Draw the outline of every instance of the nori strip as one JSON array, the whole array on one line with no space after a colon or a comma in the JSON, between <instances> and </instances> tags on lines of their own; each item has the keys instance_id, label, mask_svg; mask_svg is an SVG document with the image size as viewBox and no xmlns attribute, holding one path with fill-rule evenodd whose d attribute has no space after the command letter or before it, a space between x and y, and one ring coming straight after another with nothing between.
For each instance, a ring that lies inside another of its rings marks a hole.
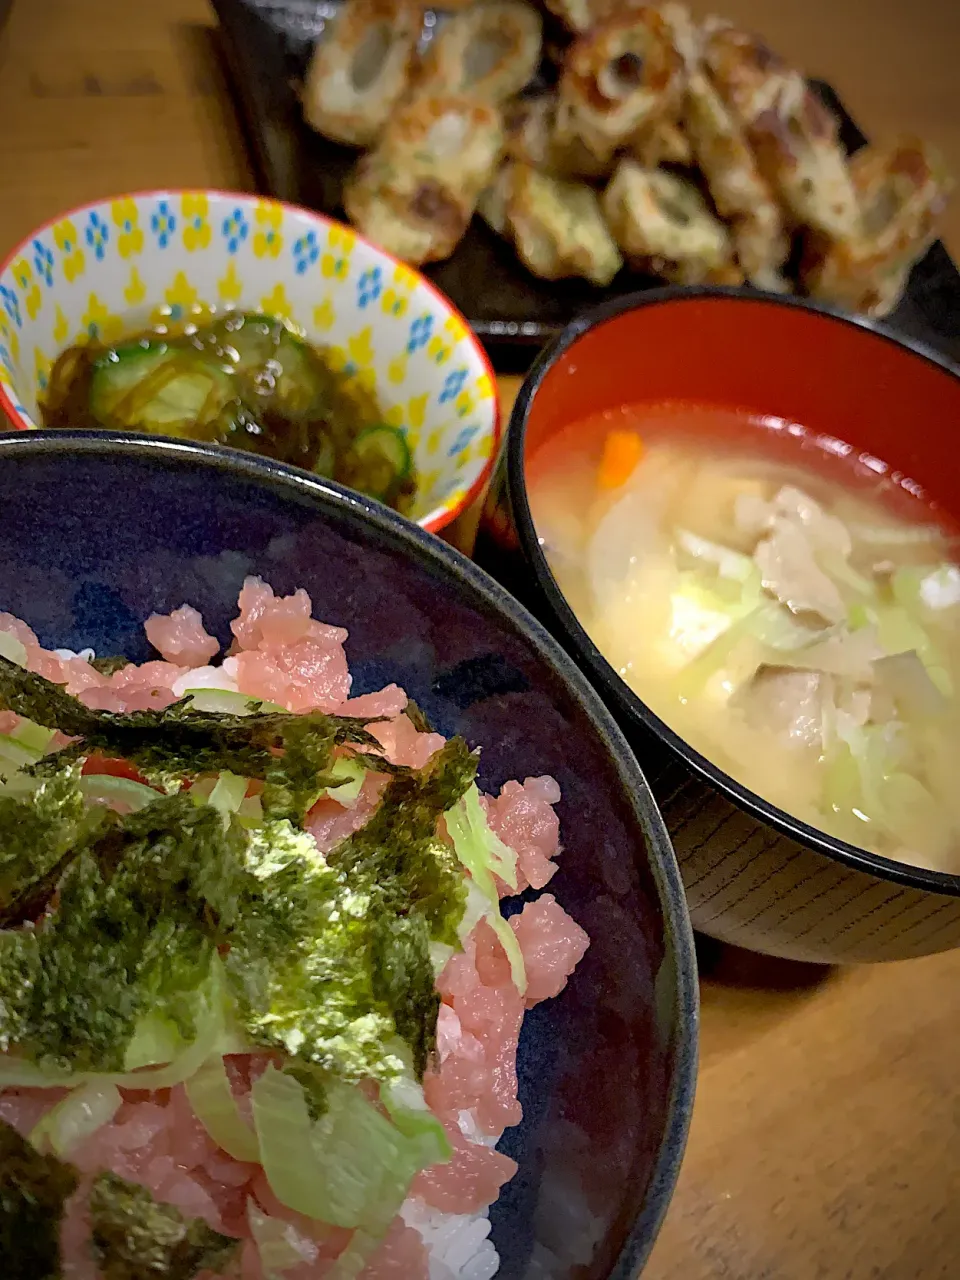
<instances>
[{"instance_id":1,"label":"nori strip","mask_svg":"<svg viewBox=\"0 0 960 1280\"><path fill-rule=\"evenodd\" d=\"M35 917L42 911L70 860L94 833L108 823L112 815L105 809L88 807L80 787L80 766L74 765L63 769L52 778L40 780L34 791L25 797L0 795L0 928L6 928Z\"/></svg>"},{"instance_id":2,"label":"nori strip","mask_svg":"<svg viewBox=\"0 0 960 1280\"><path fill-rule=\"evenodd\" d=\"M114 821L72 861L59 882L57 905L35 928L0 932L0 1046L15 1045L32 1060L60 1069L122 1071L125 1051L140 1017L151 1011L173 1020L186 1040L195 1035L193 996L208 975L211 957L234 921L244 880L242 830L233 826L225 829L220 814L209 806L198 806L186 795L165 797L126 817L110 814Z\"/></svg>"},{"instance_id":3,"label":"nori strip","mask_svg":"<svg viewBox=\"0 0 960 1280\"><path fill-rule=\"evenodd\" d=\"M123 656L103 656L90 659L90 664L100 675L110 676L130 665L130 660Z\"/></svg>"},{"instance_id":4,"label":"nori strip","mask_svg":"<svg viewBox=\"0 0 960 1280\"><path fill-rule=\"evenodd\" d=\"M390 1079L405 1069L406 1055L421 1077L434 1044L438 1004L430 948L433 941L455 946L468 892L461 865L438 831L439 817L462 797L475 777L478 759L459 738L448 741L421 770L391 766L361 720L318 713L238 716L191 711L188 704L124 715L90 710L59 687L0 658L0 704L83 741L47 757L30 771L53 776L37 792L50 795L78 772L76 760L94 748L175 781L224 769L263 780L263 823L247 830L185 792L163 796L127 817L100 810L94 830L48 834L43 887L48 894L56 878L57 898L35 928L0 931L0 1048L14 1045L34 1061L72 1070L122 1070L127 1047L141 1017L148 1012L173 1021L186 1041L195 1035L196 994L208 975L212 956L220 950L243 1026L254 1043L283 1049L314 1073L333 1072L345 1080ZM329 768L342 746L364 747L354 758L391 776L379 804L367 823L324 858L300 825L315 796L332 781Z\"/></svg>"},{"instance_id":5,"label":"nori strip","mask_svg":"<svg viewBox=\"0 0 960 1280\"><path fill-rule=\"evenodd\" d=\"M0 1119L0 1256L4 1280L58 1280L61 1275L59 1234L65 1203L79 1185L79 1177L74 1169L50 1155L42 1155L8 1123Z\"/></svg>"},{"instance_id":6,"label":"nori strip","mask_svg":"<svg viewBox=\"0 0 960 1280\"><path fill-rule=\"evenodd\" d=\"M92 1231L92 1253L104 1280L192 1280L203 1271L220 1273L238 1257L242 1241L216 1231L200 1218L186 1219L176 1207L156 1201L148 1189L107 1171L96 1178L91 1189L89 1207Z\"/></svg>"},{"instance_id":7,"label":"nori strip","mask_svg":"<svg viewBox=\"0 0 960 1280\"><path fill-rule=\"evenodd\" d=\"M299 821L329 781L324 775L338 746L365 747L366 751L357 758L375 769L391 772L400 771L383 759L380 743L366 729L367 720L315 712L303 714L261 713L245 716L195 711L188 697L164 709L121 713L93 710L44 677L28 672L0 655L0 706L81 741L45 758L24 772L44 775L94 751L130 761L148 776L167 782L226 770L241 776L265 780L264 813Z\"/></svg>"}]
</instances>

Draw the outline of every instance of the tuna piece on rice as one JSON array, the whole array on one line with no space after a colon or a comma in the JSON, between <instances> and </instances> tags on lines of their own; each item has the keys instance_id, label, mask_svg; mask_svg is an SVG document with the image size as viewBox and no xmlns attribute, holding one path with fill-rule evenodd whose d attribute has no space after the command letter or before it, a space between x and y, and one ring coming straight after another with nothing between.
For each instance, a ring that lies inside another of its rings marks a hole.
<instances>
[{"instance_id":1,"label":"tuna piece on rice","mask_svg":"<svg viewBox=\"0 0 960 1280\"><path fill-rule=\"evenodd\" d=\"M316 621L304 590L281 599L261 580L245 582L227 655L189 604L144 624L161 659L139 665L44 649L26 624L0 613L0 1047L0 1240L29 1260L56 1249L64 1280L154 1276L306 1279L490 1280L499 1266L485 1214L517 1167L495 1147L505 1129L520 1122L515 1054L526 1008L559 993L589 944L587 936L550 893L535 897L557 871L559 787L549 776L507 783L497 796L481 796L474 782L477 760L461 741L431 732L397 686L352 698L342 629ZM49 1189L55 1206L29 1243L16 1233L16 1216L39 1186ZM529 901L507 921L498 899L525 890Z\"/></svg>"}]
</instances>

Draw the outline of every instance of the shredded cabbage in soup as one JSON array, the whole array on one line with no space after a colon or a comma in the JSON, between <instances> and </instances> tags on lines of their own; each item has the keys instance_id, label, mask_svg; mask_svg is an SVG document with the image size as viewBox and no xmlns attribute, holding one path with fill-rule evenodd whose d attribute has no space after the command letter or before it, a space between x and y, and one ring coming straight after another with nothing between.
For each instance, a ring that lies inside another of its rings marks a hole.
<instances>
[{"instance_id":1,"label":"shredded cabbage in soup","mask_svg":"<svg viewBox=\"0 0 960 1280\"><path fill-rule=\"evenodd\" d=\"M922 502L901 493L894 503L890 480L865 479L841 460L820 455L816 466L769 460L767 449L731 447L652 421L623 419L618 427L576 425L533 459L530 469L531 504L540 541L557 581L588 634L635 692L684 739L738 781L790 813L844 840L899 861L960 872L960 793L954 764L960 743L960 571L955 543ZM622 421L639 439L628 445Z\"/></svg>"}]
</instances>

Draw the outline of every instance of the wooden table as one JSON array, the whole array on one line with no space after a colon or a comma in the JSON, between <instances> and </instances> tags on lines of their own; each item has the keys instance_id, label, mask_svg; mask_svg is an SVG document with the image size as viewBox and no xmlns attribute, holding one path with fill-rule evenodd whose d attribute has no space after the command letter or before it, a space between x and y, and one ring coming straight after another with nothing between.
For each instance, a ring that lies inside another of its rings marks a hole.
<instances>
[{"instance_id":1,"label":"wooden table","mask_svg":"<svg viewBox=\"0 0 960 1280\"><path fill-rule=\"evenodd\" d=\"M960 1264L960 952L904 964L829 973L711 947L703 965L702 1070L691 1136L680 1185L646 1274L654 1280L957 1280ZM17 0L0 46L0 256L36 224L70 205L125 190L174 184L249 188L251 177L211 35L212 18L204 0ZM772 45L839 88L853 114L872 136L910 130L939 143L960 176L960 2L945 0L724 0L723 12L764 32ZM954 202L947 238L955 256L960 256L960 197ZM517 381L503 381L503 401L512 401Z\"/></svg>"}]
</instances>

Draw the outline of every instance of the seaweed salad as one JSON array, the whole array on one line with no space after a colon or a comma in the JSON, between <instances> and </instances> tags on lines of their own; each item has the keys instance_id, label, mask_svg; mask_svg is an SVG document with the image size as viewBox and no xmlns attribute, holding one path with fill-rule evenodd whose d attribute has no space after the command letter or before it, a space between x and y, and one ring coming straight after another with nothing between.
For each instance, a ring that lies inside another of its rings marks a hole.
<instances>
[{"instance_id":1,"label":"seaweed salad","mask_svg":"<svg viewBox=\"0 0 960 1280\"><path fill-rule=\"evenodd\" d=\"M376 398L348 373L336 370L324 349L311 346L279 320L265 315L231 312L202 325L190 325L177 335L161 328L145 331L112 346L93 343L68 347L55 363L41 411L45 427L122 430L188 438L243 449L300 467L377 498L405 514L409 512L417 486L411 454L403 431L385 424Z\"/></svg>"}]
</instances>

